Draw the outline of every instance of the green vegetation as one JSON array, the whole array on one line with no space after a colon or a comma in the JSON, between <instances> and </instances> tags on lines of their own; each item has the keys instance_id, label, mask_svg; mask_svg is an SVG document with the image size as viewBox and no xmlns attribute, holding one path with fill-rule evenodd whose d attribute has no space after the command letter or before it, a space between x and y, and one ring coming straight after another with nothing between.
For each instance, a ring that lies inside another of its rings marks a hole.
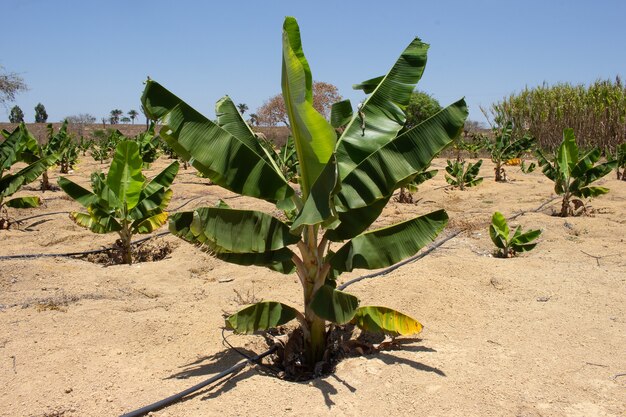
<instances>
[{"instance_id":1,"label":"green vegetation","mask_svg":"<svg viewBox=\"0 0 626 417\"><path fill-rule=\"evenodd\" d=\"M503 167L504 163L515 158L520 158L523 154L532 150L536 142L534 138L528 134L518 138L513 138L513 123L510 122L498 128L494 128L494 140L487 142L486 146L491 155L491 159L494 163L495 179L496 182L504 182L507 180L505 171ZM525 172L532 171L535 167L531 165Z\"/></svg>"},{"instance_id":2,"label":"green vegetation","mask_svg":"<svg viewBox=\"0 0 626 417\"><path fill-rule=\"evenodd\" d=\"M4 140L0 145L0 211L6 207L19 208L29 208L38 207L41 202L39 197L16 197L8 200L4 199L13 195L24 185L35 181L50 166L55 163L58 158L58 154L51 154L43 158L38 158L35 153L38 146L36 139L30 134L23 123L11 133L3 131ZM17 162L25 162L30 164L12 174L4 173ZM4 215L0 220L0 228L9 228L9 221Z\"/></svg>"},{"instance_id":3,"label":"green vegetation","mask_svg":"<svg viewBox=\"0 0 626 417\"><path fill-rule=\"evenodd\" d=\"M497 248L496 256L504 258L513 257L518 253L532 250L538 244L534 242L542 232L539 230L530 230L523 232L520 225L515 230L513 236L510 236L510 229L504 216L499 212L495 212L492 217L492 223L489 228L489 232L491 239Z\"/></svg>"},{"instance_id":4,"label":"green vegetation","mask_svg":"<svg viewBox=\"0 0 626 417\"><path fill-rule=\"evenodd\" d=\"M446 182L454 187L459 188L462 192L465 188L477 186L483 181L483 177L477 177L483 161L482 159L474 163L468 162L467 167L465 167L466 161L458 161L452 162L451 160L447 160L447 165L445 169L448 175L445 176Z\"/></svg>"},{"instance_id":5,"label":"green vegetation","mask_svg":"<svg viewBox=\"0 0 626 417\"><path fill-rule=\"evenodd\" d=\"M42 103L38 103L34 108L35 112L35 122L38 123L46 123L48 118L48 115L46 111L45 107Z\"/></svg>"},{"instance_id":6,"label":"green vegetation","mask_svg":"<svg viewBox=\"0 0 626 417\"><path fill-rule=\"evenodd\" d=\"M24 114L20 107L16 105L16 106L12 107L9 115L9 119L10 123L23 123L24 121Z\"/></svg>"},{"instance_id":7,"label":"green vegetation","mask_svg":"<svg viewBox=\"0 0 626 417\"><path fill-rule=\"evenodd\" d=\"M563 131L563 139L552 160L548 160L542 153L538 151L538 161L543 173L555 183L555 193L563 196L560 214L563 217L579 214L584 208L583 202L579 199L574 199L571 197L586 198L594 197L608 193L608 188L592 186L589 185L611 172L617 165L616 160L596 165L595 164L600 158L601 152L597 147L580 156L573 129L569 128Z\"/></svg>"},{"instance_id":8,"label":"green vegetation","mask_svg":"<svg viewBox=\"0 0 626 417\"><path fill-rule=\"evenodd\" d=\"M561 132L566 128L574 128L580 139L580 143L584 148L599 147L603 149L609 146L613 148L624 141L626 129L626 88L620 78L613 80L599 80L587 86L563 83L552 86L544 85L533 88L527 88L518 94L514 94L491 107L491 111L497 124L507 121L512 121L514 125L514 136L520 136L527 130L538 139L538 145L541 149L554 150L561 141Z\"/></svg>"},{"instance_id":9,"label":"green vegetation","mask_svg":"<svg viewBox=\"0 0 626 417\"><path fill-rule=\"evenodd\" d=\"M165 211L173 192L169 189L178 171L178 162L173 162L149 182L141 173L142 163L138 145L132 141L122 141L118 145L109 170L106 176L102 173L93 173L91 177L93 193L64 177L59 178L58 183L67 194L87 209L88 213L72 212L71 216L77 224L89 229L95 233L104 233L117 232L120 238L124 263L132 264L131 239L134 234L150 233L166 223L169 214Z\"/></svg>"},{"instance_id":10,"label":"green vegetation","mask_svg":"<svg viewBox=\"0 0 626 417\"><path fill-rule=\"evenodd\" d=\"M356 268L373 269L386 267L412 255L435 238L447 223L447 214L440 210L381 229L366 231L378 217L396 189L425 169L436 154L442 150L460 133L467 115L466 103L461 99L414 128L402 132L406 118L405 109L425 67L428 46L416 38L409 44L389 73L357 85L369 95L338 137L335 130L313 106L311 70L303 53L297 21L286 17L283 28L283 59L282 90L300 169L299 192L294 189L274 160L260 144L230 98L224 96L216 105L216 123L203 116L155 81L148 80L142 99L147 116L164 124L159 134L175 151L216 184L236 193L274 203L285 213L286 221L257 210L241 210L222 205L172 215L170 231L188 241L202 246L220 259L237 264L264 266L283 273L296 272L303 289L304 311L279 302L267 301L254 304L228 317L227 324L238 332L250 333L281 325L295 319L299 321L303 336L305 364L310 370L323 357L327 342L327 322L342 324L350 322L368 331L393 335L418 333L423 326L413 318L388 308L373 306L360 306L357 297L336 289L337 277ZM329 242L347 241L333 251L329 250Z\"/></svg>"},{"instance_id":11,"label":"green vegetation","mask_svg":"<svg viewBox=\"0 0 626 417\"><path fill-rule=\"evenodd\" d=\"M607 160L611 162L615 161L616 166L615 167L617 179L622 179L620 180L626 181L626 142L617 146L614 153L610 152L608 147L605 152Z\"/></svg>"}]
</instances>

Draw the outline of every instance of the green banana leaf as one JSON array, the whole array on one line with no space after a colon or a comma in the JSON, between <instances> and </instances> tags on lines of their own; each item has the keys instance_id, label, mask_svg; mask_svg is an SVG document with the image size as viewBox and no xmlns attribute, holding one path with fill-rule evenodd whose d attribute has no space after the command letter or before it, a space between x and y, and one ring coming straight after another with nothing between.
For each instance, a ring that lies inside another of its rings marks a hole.
<instances>
[{"instance_id":1,"label":"green banana leaf","mask_svg":"<svg viewBox=\"0 0 626 417\"><path fill-rule=\"evenodd\" d=\"M327 261L337 272L351 272L354 268L373 269L383 268L394 264L415 254L423 247L433 241L436 236L441 232L448 222L448 217L445 210L438 210L422 216L387 227L364 233L354 238L345 244L335 253L329 255Z\"/></svg>"},{"instance_id":2,"label":"green banana leaf","mask_svg":"<svg viewBox=\"0 0 626 417\"><path fill-rule=\"evenodd\" d=\"M239 333L249 334L258 331L267 330L285 324L294 319L300 314L297 310L285 304L271 301L266 301L257 303L247 307L228 317L226 321L227 327Z\"/></svg>"},{"instance_id":3,"label":"green banana leaf","mask_svg":"<svg viewBox=\"0 0 626 417\"><path fill-rule=\"evenodd\" d=\"M58 184L65 193L66 193L73 199L86 208L87 208L99 200L97 195L70 180L64 177L59 177Z\"/></svg>"},{"instance_id":4,"label":"green banana leaf","mask_svg":"<svg viewBox=\"0 0 626 417\"><path fill-rule=\"evenodd\" d=\"M145 179L142 173L143 162L139 153L139 148L136 142L132 141L122 141L117 145L115 154L106 178L106 183L109 189L114 193L118 200L120 206L126 204L127 210L131 210L138 204Z\"/></svg>"},{"instance_id":5,"label":"green banana leaf","mask_svg":"<svg viewBox=\"0 0 626 417\"><path fill-rule=\"evenodd\" d=\"M56 162L58 158L58 154L53 154L36 161L18 171L13 174L3 176L0 180L0 197L6 197L11 195L18 191L21 187L34 181L45 171Z\"/></svg>"},{"instance_id":6,"label":"green banana leaf","mask_svg":"<svg viewBox=\"0 0 626 417\"><path fill-rule=\"evenodd\" d=\"M423 327L421 323L411 317L390 308L375 306L363 306L358 308L352 321L355 325L364 330L373 333L384 334L392 336L407 335L412 335L420 333Z\"/></svg>"},{"instance_id":7,"label":"green banana leaf","mask_svg":"<svg viewBox=\"0 0 626 417\"><path fill-rule=\"evenodd\" d=\"M312 77L309 65L303 53L299 28L296 20L290 16L284 20L283 32L282 89L285 105L291 125L291 130L300 166L300 177L299 181L304 202L306 201L312 188L333 154L336 140L336 134L333 128L319 112L313 107L312 90Z\"/></svg>"},{"instance_id":8,"label":"green banana leaf","mask_svg":"<svg viewBox=\"0 0 626 417\"><path fill-rule=\"evenodd\" d=\"M404 127L406 116L404 111L410 100L411 95L422 75L426 64L428 45L415 38L405 49L387 74L362 84L366 84L364 91L371 92L360 108L360 112L364 118L365 130L361 129L362 117L354 117L347 126L337 143L336 153L339 164L340 178L345 178L361 161L396 137L399 131Z\"/></svg>"},{"instance_id":9,"label":"green banana leaf","mask_svg":"<svg viewBox=\"0 0 626 417\"><path fill-rule=\"evenodd\" d=\"M333 104L331 108L331 113L330 122L333 128L338 128L347 125L351 120L353 116L353 112L350 100L347 99Z\"/></svg>"},{"instance_id":10,"label":"green banana leaf","mask_svg":"<svg viewBox=\"0 0 626 417\"><path fill-rule=\"evenodd\" d=\"M34 196L29 197L19 197L13 198L5 202L6 207L19 208L34 208L39 207L41 203L41 198Z\"/></svg>"},{"instance_id":11,"label":"green banana leaf","mask_svg":"<svg viewBox=\"0 0 626 417\"><path fill-rule=\"evenodd\" d=\"M329 285L323 285L318 289L311 302L310 307L318 317L336 324L344 324L350 322L356 313L359 303L358 298L350 294L336 289Z\"/></svg>"},{"instance_id":12,"label":"green banana leaf","mask_svg":"<svg viewBox=\"0 0 626 417\"><path fill-rule=\"evenodd\" d=\"M341 181L342 188L338 194L340 204L345 208L353 209L367 206L392 194L405 179L427 168L435 155L442 151L459 133L468 114L466 102L462 99L447 107L425 121L404 133L367 156L357 165Z\"/></svg>"},{"instance_id":13,"label":"green banana leaf","mask_svg":"<svg viewBox=\"0 0 626 417\"><path fill-rule=\"evenodd\" d=\"M336 157L332 155L326 166L313 185L309 196L299 214L294 221L291 227L292 232L297 230L305 225L314 225L335 220L337 216L334 201L334 197L339 190L341 185L338 181L338 175Z\"/></svg>"},{"instance_id":14,"label":"green banana leaf","mask_svg":"<svg viewBox=\"0 0 626 417\"><path fill-rule=\"evenodd\" d=\"M164 123L159 134L173 149L176 153L217 184L233 192L274 202L292 198L294 191L272 164L265 159L266 154L257 140L252 140L247 137L240 138L234 136L196 111L179 98L154 81L148 80L141 100L148 117L154 120L161 119Z\"/></svg>"},{"instance_id":15,"label":"green banana leaf","mask_svg":"<svg viewBox=\"0 0 626 417\"><path fill-rule=\"evenodd\" d=\"M508 224L504 216L499 212L495 212L492 217L492 222L489 228L489 231L491 239L496 246L501 249L505 249L507 247L510 231Z\"/></svg>"},{"instance_id":16,"label":"green banana leaf","mask_svg":"<svg viewBox=\"0 0 626 417\"><path fill-rule=\"evenodd\" d=\"M174 161L148 182L142 190L142 195L140 198L140 200L153 193L160 188L170 188L179 170L180 165L178 161Z\"/></svg>"},{"instance_id":17,"label":"green banana leaf","mask_svg":"<svg viewBox=\"0 0 626 417\"><path fill-rule=\"evenodd\" d=\"M333 229L327 230L325 237L331 241L337 242L350 239L364 232L381 214L391 197L390 195L379 200L368 206L355 209L349 209L345 211L338 211L337 216L340 224Z\"/></svg>"},{"instance_id":18,"label":"green banana leaf","mask_svg":"<svg viewBox=\"0 0 626 417\"><path fill-rule=\"evenodd\" d=\"M511 247L514 251L519 252L523 252L532 250L536 246L537 242L532 242L535 240L541 235L541 230L530 230L526 232L522 233L521 226L518 226L511 241Z\"/></svg>"},{"instance_id":19,"label":"green banana leaf","mask_svg":"<svg viewBox=\"0 0 626 417\"><path fill-rule=\"evenodd\" d=\"M567 183L575 166L578 161L578 148L576 143L573 129L568 128L563 131L563 140L560 146L558 147L556 161L558 165L561 178Z\"/></svg>"}]
</instances>

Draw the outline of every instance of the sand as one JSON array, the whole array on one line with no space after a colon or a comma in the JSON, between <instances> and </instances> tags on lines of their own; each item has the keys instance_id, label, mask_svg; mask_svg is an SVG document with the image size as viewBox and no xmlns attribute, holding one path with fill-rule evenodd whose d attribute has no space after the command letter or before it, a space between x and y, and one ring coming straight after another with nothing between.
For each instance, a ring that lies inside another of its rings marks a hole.
<instances>
[{"instance_id":1,"label":"sand","mask_svg":"<svg viewBox=\"0 0 626 417\"><path fill-rule=\"evenodd\" d=\"M376 225L386 225L441 208L447 209L451 222L444 233L463 232L427 256L386 275L351 285L347 290L360 298L363 303L389 306L418 318L425 326L419 337L394 350L342 360L333 374L301 383L282 381L258 366L249 366L235 375L196 393L184 401L152 414L156 416L314 416L335 415L358 416L624 416L626 403L626 182L616 181L614 173L599 182L612 191L589 202L590 217L561 218L550 215L561 206L550 181L539 172L524 174L516 167L508 168L509 183L494 183L492 164L486 160L481 172L486 178L480 186L463 191L446 189L443 172L446 160L436 159L433 166L440 169L438 176L419 187L415 204L390 203ZM63 257L0 259L0 416L115 416L142 407L200 382L240 361L242 356L222 343L223 316L252 300L274 300L301 306L300 286L295 276L286 276L261 268L229 265L170 235L160 238L174 250L163 261L105 267L85 260ZM95 235L73 223L65 212L23 221L19 228L0 231L0 255L74 252L111 246L115 235ZM221 197L234 207L275 210L270 204L240 197L210 184L191 169L181 172L175 181L172 211L194 198L180 210L215 204ZM535 250L510 259L495 258L487 227L496 209L508 217L523 211L511 224L543 230ZM35 210L8 210L14 219L81 208L61 191L43 193L26 189L19 195L41 195L45 205ZM229 343L248 354L263 352L268 347L262 336L227 335ZM87 185L90 172L105 166L84 157L70 178ZM151 176L169 162L161 158L146 175ZM340 276L341 283L370 271L357 271Z\"/></svg>"}]
</instances>

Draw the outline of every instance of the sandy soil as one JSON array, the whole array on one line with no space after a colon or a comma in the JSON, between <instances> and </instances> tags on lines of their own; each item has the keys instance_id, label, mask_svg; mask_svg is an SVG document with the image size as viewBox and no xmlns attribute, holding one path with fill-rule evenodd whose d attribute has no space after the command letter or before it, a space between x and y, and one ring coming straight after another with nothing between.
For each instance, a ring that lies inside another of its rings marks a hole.
<instances>
[{"instance_id":1,"label":"sandy soil","mask_svg":"<svg viewBox=\"0 0 626 417\"><path fill-rule=\"evenodd\" d=\"M464 232L422 259L385 276L359 282L348 289L365 303L385 305L415 316L426 326L419 338L395 350L343 360L334 374L305 383L283 382L257 367L248 367L234 376L152 415L159 416L366 415L477 416L624 416L626 405L626 184L611 177L599 181L612 192L591 201L593 216L562 219L550 214L560 206L557 199L537 212L524 213L512 223L543 230L537 249L513 259L494 259L487 229L491 214L497 209L507 216L537 208L554 197L551 183L539 171L526 176L513 167L507 173L514 181L503 184L494 183L492 165L485 160L483 185L462 192L445 188L443 172L419 188L416 205L390 203L377 224L391 224L444 206L452 221L444 234L460 229ZM242 360L240 355L222 344L223 314L252 299L278 300L298 306L301 301L297 279L258 268L227 265L170 235L161 239L174 245L172 254L162 261L106 267L70 257L0 260L0 416L114 416L147 405L200 382ZM112 245L114 235L94 235L72 223L66 213L26 220L19 229L0 231L0 255L74 252ZM182 210L212 204L225 197L234 207L273 210L271 205L234 195L209 184L190 169L177 176L171 210L198 196ZM44 208L8 212L13 218L80 209L60 191L43 193ZM247 353L266 350L262 337L231 335L228 341ZM86 184L90 172L100 166L86 157L71 177ZM358 271L341 277L342 283L367 271ZM160 160L148 177L168 162ZM438 158L433 165L442 169L446 162ZM27 189L20 194L42 194Z\"/></svg>"}]
</instances>

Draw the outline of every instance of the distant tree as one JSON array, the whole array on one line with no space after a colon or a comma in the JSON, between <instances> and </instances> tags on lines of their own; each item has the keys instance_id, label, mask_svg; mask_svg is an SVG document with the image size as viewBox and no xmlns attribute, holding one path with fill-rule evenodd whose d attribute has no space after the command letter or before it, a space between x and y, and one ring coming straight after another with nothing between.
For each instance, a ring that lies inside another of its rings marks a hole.
<instances>
[{"instance_id":1,"label":"distant tree","mask_svg":"<svg viewBox=\"0 0 626 417\"><path fill-rule=\"evenodd\" d=\"M113 125L119 123L120 119L120 117L123 113L123 111L119 109L115 109L110 112L109 122Z\"/></svg>"},{"instance_id":2,"label":"distant tree","mask_svg":"<svg viewBox=\"0 0 626 417\"><path fill-rule=\"evenodd\" d=\"M71 124L92 124L96 122L96 117L90 114L86 113L80 113L80 114L68 116L64 119L66 120Z\"/></svg>"},{"instance_id":3,"label":"distant tree","mask_svg":"<svg viewBox=\"0 0 626 417\"><path fill-rule=\"evenodd\" d=\"M132 120L128 117L125 116L120 119L120 121L125 124L132 122L130 121Z\"/></svg>"},{"instance_id":4,"label":"distant tree","mask_svg":"<svg viewBox=\"0 0 626 417\"><path fill-rule=\"evenodd\" d=\"M251 113L249 118L248 123L252 126L258 125L258 115L255 113Z\"/></svg>"},{"instance_id":5,"label":"distant tree","mask_svg":"<svg viewBox=\"0 0 626 417\"><path fill-rule=\"evenodd\" d=\"M464 125L464 132L473 133L479 132L480 130L485 128L485 127L484 123L479 121L473 120L466 120L465 124Z\"/></svg>"},{"instance_id":6,"label":"distant tree","mask_svg":"<svg viewBox=\"0 0 626 417\"><path fill-rule=\"evenodd\" d=\"M0 104L5 104L5 103L14 101L16 94L20 92L27 91L28 88L24 81L20 76L15 73L5 73L4 68L0 65Z\"/></svg>"},{"instance_id":7,"label":"distant tree","mask_svg":"<svg viewBox=\"0 0 626 417\"><path fill-rule=\"evenodd\" d=\"M248 110L248 108L247 104L243 103L239 103L238 105L237 103L237 107L239 111L242 115Z\"/></svg>"},{"instance_id":8,"label":"distant tree","mask_svg":"<svg viewBox=\"0 0 626 417\"><path fill-rule=\"evenodd\" d=\"M24 114L20 107L16 105L11 109L9 117L9 121L12 123L20 123L24 121Z\"/></svg>"},{"instance_id":9,"label":"distant tree","mask_svg":"<svg viewBox=\"0 0 626 417\"><path fill-rule=\"evenodd\" d=\"M67 116L65 119L72 127L78 136L83 136L84 132L85 125L92 124L96 122L96 117L90 114L86 113L80 113L82 114Z\"/></svg>"},{"instance_id":10,"label":"distant tree","mask_svg":"<svg viewBox=\"0 0 626 417\"><path fill-rule=\"evenodd\" d=\"M268 99L257 111L257 123L261 125L271 126L275 126L282 123L289 127L289 121L282 94L278 94ZM312 86L313 104L314 108L328 119L330 115L332 104L342 100L342 97L339 95L337 87L329 83L318 81L314 81Z\"/></svg>"},{"instance_id":11,"label":"distant tree","mask_svg":"<svg viewBox=\"0 0 626 417\"><path fill-rule=\"evenodd\" d=\"M438 101L430 95L424 92L418 91L414 91L411 96L411 98L406 110L407 118L405 126L405 129L409 129L419 124L432 116L441 110L442 108Z\"/></svg>"},{"instance_id":12,"label":"distant tree","mask_svg":"<svg viewBox=\"0 0 626 417\"><path fill-rule=\"evenodd\" d=\"M129 113L127 113L130 118L130 119L134 125L134 120L135 120L139 114L136 110L132 109L127 112Z\"/></svg>"},{"instance_id":13,"label":"distant tree","mask_svg":"<svg viewBox=\"0 0 626 417\"><path fill-rule=\"evenodd\" d=\"M48 118L48 115L44 106L42 103L38 103L35 107L35 122L38 123L46 123Z\"/></svg>"}]
</instances>

